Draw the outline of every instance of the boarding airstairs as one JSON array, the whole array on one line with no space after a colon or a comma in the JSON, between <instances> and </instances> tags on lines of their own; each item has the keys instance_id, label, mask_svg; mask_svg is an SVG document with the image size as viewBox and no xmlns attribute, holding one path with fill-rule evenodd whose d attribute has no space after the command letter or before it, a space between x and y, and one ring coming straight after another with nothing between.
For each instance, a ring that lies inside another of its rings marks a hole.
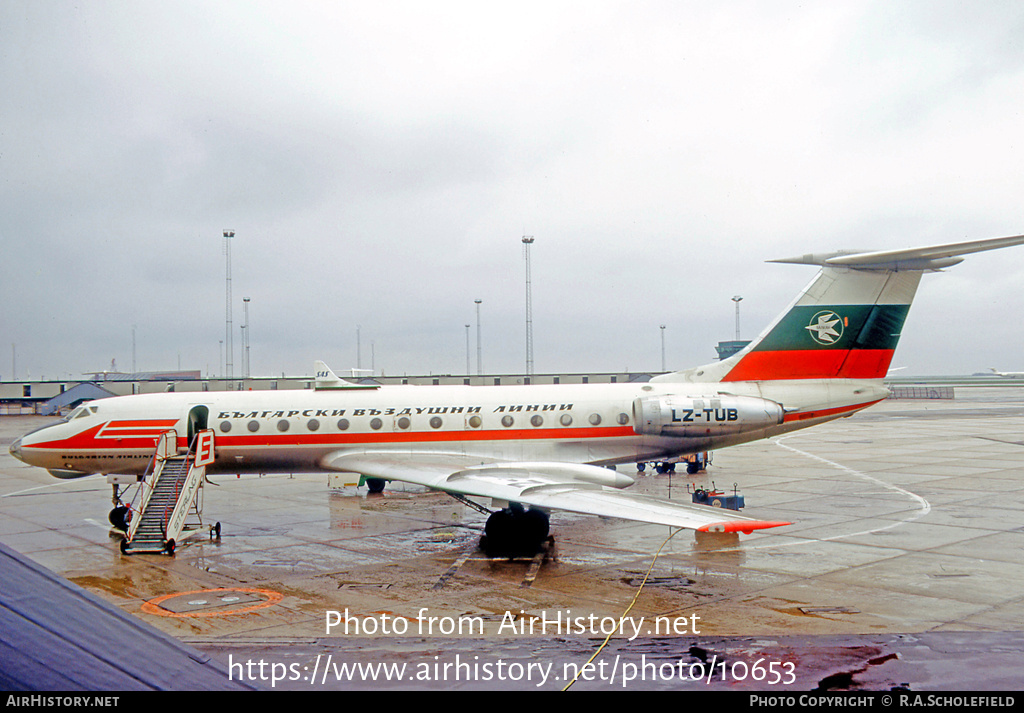
<instances>
[{"instance_id":1,"label":"boarding airstairs","mask_svg":"<svg viewBox=\"0 0 1024 713\"><path fill-rule=\"evenodd\" d=\"M202 431L194 441L195 451L191 448L185 453L177 453L177 432L171 430L162 434L149 467L138 483L138 488L127 507L127 531L120 548L124 554L147 553L164 553L173 554L176 543L183 537L193 534L203 528L201 491L205 477L205 466L212 461L213 447L213 430ZM219 536L219 522L215 529Z\"/></svg>"}]
</instances>

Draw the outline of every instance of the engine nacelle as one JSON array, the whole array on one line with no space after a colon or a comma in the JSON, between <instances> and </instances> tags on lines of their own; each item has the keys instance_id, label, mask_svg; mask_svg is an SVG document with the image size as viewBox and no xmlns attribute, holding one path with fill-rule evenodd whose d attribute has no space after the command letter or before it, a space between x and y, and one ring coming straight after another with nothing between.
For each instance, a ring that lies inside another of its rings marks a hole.
<instances>
[{"instance_id":1,"label":"engine nacelle","mask_svg":"<svg viewBox=\"0 0 1024 713\"><path fill-rule=\"evenodd\" d=\"M730 435L760 430L783 423L784 408L774 401L748 396L718 395L710 397L693 397L671 396L638 398L633 402L634 432L643 435L686 437L700 437Z\"/></svg>"}]
</instances>

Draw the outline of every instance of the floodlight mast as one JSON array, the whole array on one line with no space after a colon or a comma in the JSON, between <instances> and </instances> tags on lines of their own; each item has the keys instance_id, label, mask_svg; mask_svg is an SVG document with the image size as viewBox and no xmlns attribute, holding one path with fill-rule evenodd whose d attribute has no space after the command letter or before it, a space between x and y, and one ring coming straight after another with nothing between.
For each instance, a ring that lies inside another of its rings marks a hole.
<instances>
[{"instance_id":1,"label":"floodlight mast","mask_svg":"<svg viewBox=\"0 0 1024 713\"><path fill-rule=\"evenodd\" d=\"M243 297L244 314L243 337L243 375L246 379L251 377L250 353L250 345L251 343L249 321L249 309L250 297Z\"/></svg>"},{"instance_id":2,"label":"floodlight mast","mask_svg":"<svg viewBox=\"0 0 1024 713\"><path fill-rule=\"evenodd\" d=\"M477 328L477 366L478 376L483 376L482 365L482 345L481 338L480 315L480 306L482 302L482 299L475 299L474 302L476 306Z\"/></svg>"},{"instance_id":3,"label":"floodlight mast","mask_svg":"<svg viewBox=\"0 0 1024 713\"><path fill-rule=\"evenodd\" d=\"M523 236L522 241L524 248L524 254L526 269L525 275L526 283L526 376L532 376L534 369L533 339L532 330L532 310L531 277L530 247L536 239L532 236Z\"/></svg>"},{"instance_id":4,"label":"floodlight mast","mask_svg":"<svg viewBox=\"0 0 1024 713\"><path fill-rule=\"evenodd\" d=\"M740 333L740 301L742 301L742 296L737 295L731 298L735 305L735 340L739 342L741 338Z\"/></svg>"},{"instance_id":5,"label":"floodlight mast","mask_svg":"<svg viewBox=\"0 0 1024 713\"><path fill-rule=\"evenodd\" d=\"M660 325L661 339L661 371L666 373L665 343L665 331L666 327L665 323Z\"/></svg>"},{"instance_id":6,"label":"floodlight mast","mask_svg":"<svg viewBox=\"0 0 1024 713\"><path fill-rule=\"evenodd\" d=\"M233 339L232 316L232 280L231 257L231 240L235 235L234 230L224 230L223 232L226 261L226 329L225 336L226 356L225 364L226 378L233 379Z\"/></svg>"}]
</instances>

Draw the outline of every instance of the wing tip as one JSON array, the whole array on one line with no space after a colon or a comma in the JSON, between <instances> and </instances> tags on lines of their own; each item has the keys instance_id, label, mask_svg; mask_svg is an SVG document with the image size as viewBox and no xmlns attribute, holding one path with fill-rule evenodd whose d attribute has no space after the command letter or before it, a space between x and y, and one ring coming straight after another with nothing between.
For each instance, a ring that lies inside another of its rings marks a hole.
<instances>
[{"instance_id":1,"label":"wing tip","mask_svg":"<svg viewBox=\"0 0 1024 713\"><path fill-rule=\"evenodd\" d=\"M733 520L713 523L701 527L696 530L700 532L721 533L734 533L741 532L744 534L750 534L755 530L777 527L791 524L791 522L783 521L759 521Z\"/></svg>"}]
</instances>

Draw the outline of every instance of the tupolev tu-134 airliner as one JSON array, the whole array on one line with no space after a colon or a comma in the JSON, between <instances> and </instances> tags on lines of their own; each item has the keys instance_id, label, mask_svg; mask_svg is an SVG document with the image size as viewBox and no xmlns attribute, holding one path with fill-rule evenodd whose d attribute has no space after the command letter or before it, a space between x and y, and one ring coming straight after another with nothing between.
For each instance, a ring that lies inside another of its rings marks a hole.
<instances>
[{"instance_id":1,"label":"tupolev tu-134 airliner","mask_svg":"<svg viewBox=\"0 0 1024 713\"><path fill-rule=\"evenodd\" d=\"M608 467L616 464L661 461L788 433L853 414L888 397L883 383L921 276L960 263L966 254L1024 244L1024 235L903 250L817 254L772 261L820 266L817 275L786 310L743 350L723 361L655 377L646 383L502 386L369 386L340 380L320 361L314 390L147 394L109 398L84 404L60 422L37 429L14 442L10 453L26 463L46 468L59 479L98 473L143 473L152 457L160 434L175 430L178 449L186 449L195 434L205 429L214 439L206 472L333 471L358 473L377 482L403 481L465 497L489 498L496 509L487 520L484 538L533 544L548 536L548 512L565 510L713 532L749 532L788 524L701 505L629 493L633 478Z\"/></svg>"}]
</instances>

